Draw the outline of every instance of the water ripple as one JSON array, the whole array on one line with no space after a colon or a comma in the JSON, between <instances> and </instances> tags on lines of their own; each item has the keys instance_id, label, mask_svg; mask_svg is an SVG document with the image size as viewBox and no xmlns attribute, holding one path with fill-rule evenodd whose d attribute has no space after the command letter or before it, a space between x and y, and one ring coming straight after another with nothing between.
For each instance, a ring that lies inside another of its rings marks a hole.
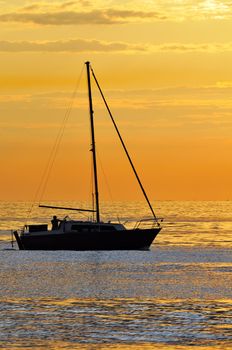
<instances>
[{"instance_id":1,"label":"water ripple","mask_svg":"<svg viewBox=\"0 0 232 350\"><path fill-rule=\"evenodd\" d=\"M225 347L232 344L232 301L209 301L205 303L199 300L178 300L146 299L142 300L136 299L111 299L107 300L95 299L65 299L47 298L45 299L9 299L0 301L1 316L4 321L0 323L1 335L1 341L20 344L29 343L31 347L37 345L37 340L47 341L66 342L71 345L76 343L81 344L105 344L132 343L140 344L147 343L172 345L177 344L196 346L214 346L223 342Z\"/></svg>"}]
</instances>

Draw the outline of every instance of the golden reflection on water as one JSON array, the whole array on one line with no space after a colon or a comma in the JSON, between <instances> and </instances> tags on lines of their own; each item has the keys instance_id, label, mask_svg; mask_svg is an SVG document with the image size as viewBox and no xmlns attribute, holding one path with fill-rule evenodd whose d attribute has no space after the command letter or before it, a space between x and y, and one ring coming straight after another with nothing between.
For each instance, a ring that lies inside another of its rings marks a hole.
<instances>
[{"instance_id":1,"label":"golden reflection on water","mask_svg":"<svg viewBox=\"0 0 232 350\"><path fill-rule=\"evenodd\" d=\"M127 344L123 345L119 343L120 344L107 344L101 345L97 344L87 345L82 344L80 345L74 345L69 343L61 342L51 344L45 344L47 350L67 350L65 349L73 350L130 350L159 350L157 349L166 350L188 350L194 348L191 346L186 346L170 345L157 343L151 344ZM206 350L231 350L231 346L226 347L223 344L216 347L212 346L198 346L193 349ZM44 345L43 347L33 347L33 349L38 350L44 349Z\"/></svg>"},{"instance_id":2,"label":"golden reflection on water","mask_svg":"<svg viewBox=\"0 0 232 350\"><path fill-rule=\"evenodd\" d=\"M171 345L156 343L152 344L148 344L144 343L145 344L124 344L126 345L118 344L109 344L101 345L97 344L89 345L80 345L72 347L73 350L109 350L107 349L114 350L159 350L157 349L166 350L187 350L192 349L194 348L191 346L187 346ZM217 349L226 350L231 350L231 347L224 347L223 345L219 346L216 349L213 345L211 346L198 346L193 349L205 350L213 350ZM61 343L55 345L54 350L64 349L69 348L70 344L64 345Z\"/></svg>"},{"instance_id":3,"label":"golden reflection on water","mask_svg":"<svg viewBox=\"0 0 232 350\"><path fill-rule=\"evenodd\" d=\"M77 298L63 299L43 298L39 299L29 298L12 299L0 300L1 321L0 325L1 331L0 348L3 341L11 349L21 348L46 349L84 349L88 350L125 349L165 349L169 350L188 349L231 349L232 339L231 327L232 323L232 300L215 300L207 301L203 300L143 299L133 298L104 300L91 298L85 299Z\"/></svg>"},{"instance_id":4,"label":"golden reflection on water","mask_svg":"<svg viewBox=\"0 0 232 350\"><path fill-rule=\"evenodd\" d=\"M128 344L100 344L102 345L96 344L87 345L85 344L75 344L67 342L62 341L56 342L58 341L38 341L33 347L34 350L93 350L160 350L194 350L192 349L199 350L231 350L231 346L225 346L222 344L215 347L214 345L206 346L200 346L194 347L186 345L180 346L182 345L170 345L158 343L148 344L147 343L135 344L130 343ZM17 350L20 348L17 346L11 346L8 348L4 348L7 349L13 350Z\"/></svg>"}]
</instances>

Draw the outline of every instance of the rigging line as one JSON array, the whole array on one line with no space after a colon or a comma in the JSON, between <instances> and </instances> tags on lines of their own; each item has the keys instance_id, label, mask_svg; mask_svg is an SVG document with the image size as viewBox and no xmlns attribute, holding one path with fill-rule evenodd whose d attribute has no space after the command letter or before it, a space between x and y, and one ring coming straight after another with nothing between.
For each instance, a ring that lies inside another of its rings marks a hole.
<instances>
[{"instance_id":1,"label":"rigging line","mask_svg":"<svg viewBox=\"0 0 232 350\"><path fill-rule=\"evenodd\" d=\"M94 186L94 181L93 166L92 161L91 163L91 195L92 205L92 209L95 210L95 201ZM95 219L95 213L93 210L92 216L93 222Z\"/></svg>"},{"instance_id":2,"label":"rigging line","mask_svg":"<svg viewBox=\"0 0 232 350\"><path fill-rule=\"evenodd\" d=\"M106 100L99 84L92 68L90 66L92 75L98 88L105 105L109 114L116 131L121 142L123 148L127 156L129 162L132 168L138 182L140 186L142 192L153 215L153 216L156 221L158 225L160 225L154 211L148 198L144 188L141 182L133 163L131 158L128 152L125 144L122 138L118 128L115 122L112 114Z\"/></svg>"},{"instance_id":3,"label":"rigging line","mask_svg":"<svg viewBox=\"0 0 232 350\"><path fill-rule=\"evenodd\" d=\"M48 178L50 174L59 146L65 129L65 126L71 112L78 88L83 74L84 66L84 64L81 71L81 72L76 82L74 90L70 99L70 101L66 111L64 117L57 135L53 146L49 156L38 187L36 191L30 208L27 216L27 220L28 220L30 216L34 206L35 202L39 195L39 193L41 193L39 201L40 202L47 185Z\"/></svg>"},{"instance_id":4,"label":"rigging line","mask_svg":"<svg viewBox=\"0 0 232 350\"><path fill-rule=\"evenodd\" d=\"M107 177L104 169L103 164L100 157L98 152L97 151L97 156L99 161L100 167L103 174L104 179L106 184L107 190L109 194L110 199L112 203L114 202L112 193L110 188L109 183L107 179ZM117 210L116 211L116 216L119 223L121 223Z\"/></svg>"},{"instance_id":5,"label":"rigging line","mask_svg":"<svg viewBox=\"0 0 232 350\"><path fill-rule=\"evenodd\" d=\"M94 211L95 207L95 201L94 184L94 169L92 159L92 154L90 157L90 184L91 198L92 208ZM89 127L89 139L90 147L89 151L92 152L92 148L91 135L91 125L89 124L88 123ZM94 222L95 217L93 212L93 220Z\"/></svg>"},{"instance_id":6,"label":"rigging line","mask_svg":"<svg viewBox=\"0 0 232 350\"><path fill-rule=\"evenodd\" d=\"M74 90L70 99L69 105L66 110L65 115L57 135L54 146L53 147L47 166L46 176L44 182L42 187L41 185L41 194L39 199L39 203L41 201L45 191L47 187L47 185L50 175L52 169L59 149L61 142L66 126L68 120L71 112L72 110L73 104L76 97L77 91L79 87L83 72L84 68L84 66L83 66L80 74L76 82Z\"/></svg>"},{"instance_id":7,"label":"rigging line","mask_svg":"<svg viewBox=\"0 0 232 350\"><path fill-rule=\"evenodd\" d=\"M93 180L94 182L93 175L93 165L91 160L90 162L90 184L89 189L90 187L89 194L89 199L92 205L92 210L95 210L94 195L94 191L93 187L94 189ZM94 211L93 213L92 219L94 222Z\"/></svg>"}]
</instances>

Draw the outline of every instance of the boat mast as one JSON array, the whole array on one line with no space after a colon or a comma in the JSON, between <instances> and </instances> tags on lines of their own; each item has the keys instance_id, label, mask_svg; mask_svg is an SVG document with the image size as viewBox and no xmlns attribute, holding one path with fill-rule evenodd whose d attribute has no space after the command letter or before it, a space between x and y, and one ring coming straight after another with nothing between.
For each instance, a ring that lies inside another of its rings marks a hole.
<instances>
[{"instance_id":1,"label":"boat mast","mask_svg":"<svg viewBox=\"0 0 232 350\"><path fill-rule=\"evenodd\" d=\"M95 196L96 214L96 221L100 223L100 217L99 202L98 183L97 172L96 153L95 141L94 126L94 121L93 116L94 110L93 112L92 97L91 89L90 72L90 63L88 60L86 63L85 61L87 72L88 91L89 101L89 107L90 119L91 133L91 137L92 147L91 149L93 157L93 161L94 179Z\"/></svg>"}]
</instances>

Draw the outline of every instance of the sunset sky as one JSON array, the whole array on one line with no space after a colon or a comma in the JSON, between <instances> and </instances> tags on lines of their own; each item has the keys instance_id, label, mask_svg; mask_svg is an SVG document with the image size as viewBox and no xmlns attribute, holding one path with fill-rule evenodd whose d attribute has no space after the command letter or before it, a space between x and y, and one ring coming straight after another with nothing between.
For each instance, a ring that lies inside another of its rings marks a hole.
<instances>
[{"instance_id":1,"label":"sunset sky","mask_svg":"<svg viewBox=\"0 0 232 350\"><path fill-rule=\"evenodd\" d=\"M0 0L0 89L0 117L1 135L0 139L1 183L0 200L33 200L51 151L71 102L72 108L57 155L42 199L85 200L89 196L90 174L89 166L90 154L89 125L84 61L90 61L144 185L151 200L232 200L232 1L214 0L171 0L122 0L38 1ZM109 200L108 185L114 200L141 200L141 195L135 184L133 176L95 88L93 84L93 91L98 153L100 158L99 167L101 199ZM70 99L77 85L76 100Z\"/></svg>"}]
</instances>

